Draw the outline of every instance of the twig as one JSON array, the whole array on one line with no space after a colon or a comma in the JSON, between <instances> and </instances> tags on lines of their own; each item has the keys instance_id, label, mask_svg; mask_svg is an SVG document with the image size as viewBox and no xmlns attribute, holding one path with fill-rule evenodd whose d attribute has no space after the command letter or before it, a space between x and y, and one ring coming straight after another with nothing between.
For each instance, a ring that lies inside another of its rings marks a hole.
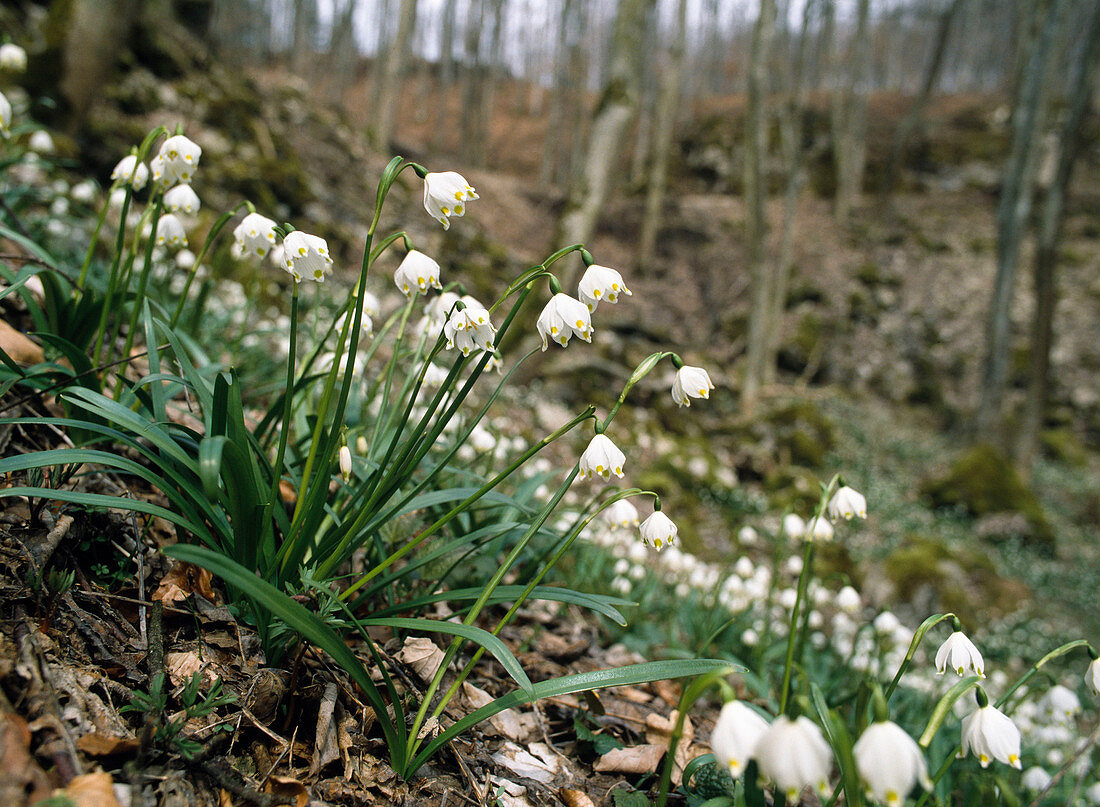
<instances>
[{"instance_id":1,"label":"twig","mask_svg":"<svg viewBox=\"0 0 1100 807\"><path fill-rule=\"evenodd\" d=\"M96 598L108 599L131 604L148 607L156 605L156 602L90 590L75 589L74 593L82 596ZM170 606L166 606L161 603L162 607L165 612L186 616L190 616L191 612Z\"/></svg>"},{"instance_id":2,"label":"twig","mask_svg":"<svg viewBox=\"0 0 1100 807\"><path fill-rule=\"evenodd\" d=\"M296 725L289 744L283 739L284 747L280 754L272 764L268 771L258 784L258 788L262 788L271 776L278 765L281 761L291 750L296 739L298 726Z\"/></svg>"},{"instance_id":3,"label":"twig","mask_svg":"<svg viewBox=\"0 0 1100 807\"><path fill-rule=\"evenodd\" d=\"M1099 721L1090 734L1076 751L1052 777L1047 786L1038 793L1028 807L1038 807L1052 789L1057 785L1074 763L1090 749L1100 738L1100 723Z\"/></svg>"}]
</instances>

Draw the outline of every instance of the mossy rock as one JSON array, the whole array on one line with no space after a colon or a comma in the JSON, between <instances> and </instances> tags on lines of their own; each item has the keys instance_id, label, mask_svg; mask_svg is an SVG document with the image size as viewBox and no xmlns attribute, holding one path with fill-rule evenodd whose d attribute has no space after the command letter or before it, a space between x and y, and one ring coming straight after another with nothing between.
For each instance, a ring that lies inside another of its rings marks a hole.
<instances>
[{"instance_id":1,"label":"mossy rock","mask_svg":"<svg viewBox=\"0 0 1100 807\"><path fill-rule=\"evenodd\" d=\"M830 329L817 314L810 312L801 317L794 332L780 348L777 360L779 368L800 375L809 367L811 359L818 349L818 344L829 336ZM822 373L820 366L815 378Z\"/></svg>"},{"instance_id":2,"label":"mossy rock","mask_svg":"<svg viewBox=\"0 0 1100 807\"><path fill-rule=\"evenodd\" d=\"M1066 426L1044 430L1041 434L1040 439L1044 455L1052 459L1077 467L1083 467L1087 465L1087 454L1083 446L1082 441L1074 431Z\"/></svg>"},{"instance_id":3,"label":"mossy rock","mask_svg":"<svg viewBox=\"0 0 1100 807\"><path fill-rule=\"evenodd\" d=\"M801 400L786 404L764 415L765 424L774 429L778 459L781 465L793 464L812 469L823 468L826 455L836 444L835 425L812 402Z\"/></svg>"},{"instance_id":4,"label":"mossy rock","mask_svg":"<svg viewBox=\"0 0 1100 807\"><path fill-rule=\"evenodd\" d=\"M814 572L820 580L838 579L849 582L858 589L863 589L864 573L860 566L852 557L846 545L838 540L829 542L818 542L815 558Z\"/></svg>"},{"instance_id":5,"label":"mossy rock","mask_svg":"<svg viewBox=\"0 0 1100 807\"><path fill-rule=\"evenodd\" d=\"M1054 541L1054 534L1036 495L1025 483L1009 459L1000 450L988 445L977 445L959 455L945 475L928 479L921 484L920 492L935 508L956 508L975 518L998 513L1019 513L1025 516L1031 528L1030 543L1052 549Z\"/></svg>"},{"instance_id":6,"label":"mossy rock","mask_svg":"<svg viewBox=\"0 0 1100 807\"><path fill-rule=\"evenodd\" d=\"M801 514L808 514L820 501L820 489L819 480L816 474L795 466L783 465L769 471L761 482L774 510L795 512Z\"/></svg>"}]
</instances>

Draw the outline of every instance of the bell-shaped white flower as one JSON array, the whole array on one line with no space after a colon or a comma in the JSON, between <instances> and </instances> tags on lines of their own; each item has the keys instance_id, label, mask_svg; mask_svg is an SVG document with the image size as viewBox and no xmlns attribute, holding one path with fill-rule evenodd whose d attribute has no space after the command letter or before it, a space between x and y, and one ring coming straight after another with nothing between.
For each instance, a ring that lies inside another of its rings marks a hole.
<instances>
[{"instance_id":1,"label":"bell-shaped white flower","mask_svg":"<svg viewBox=\"0 0 1100 807\"><path fill-rule=\"evenodd\" d=\"M171 213L192 215L198 212L201 205L199 198L189 184L182 184L173 187L164 194L164 205Z\"/></svg>"},{"instance_id":2,"label":"bell-shaped white flower","mask_svg":"<svg viewBox=\"0 0 1100 807\"><path fill-rule=\"evenodd\" d=\"M641 523L639 528L643 543L659 550L666 546L671 546L675 541L678 534L678 529L674 522L660 511L655 511Z\"/></svg>"},{"instance_id":3,"label":"bell-shaped white flower","mask_svg":"<svg viewBox=\"0 0 1100 807\"><path fill-rule=\"evenodd\" d=\"M257 213L248 213L233 231L235 242L234 251L238 257L253 256L257 258L264 258L276 243L275 221Z\"/></svg>"},{"instance_id":4,"label":"bell-shaped white flower","mask_svg":"<svg viewBox=\"0 0 1100 807\"><path fill-rule=\"evenodd\" d=\"M466 296L463 301L465 307L460 309L456 308L451 314L444 327L444 335L447 340L447 349L458 348L464 356L468 356L472 350L492 351L496 332L490 318L489 312L472 297Z\"/></svg>"},{"instance_id":5,"label":"bell-shaped white flower","mask_svg":"<svg viewBox=\"0 0 1100 807\"><path fill-rule=\"evenodd\" d=\"M138 161L136 156L131 154L121 159L112 171L111 180L126 184L130 184L134 192L144 189L149 177L149 168L143 163Z\"/></svg>"},{"instance_id":6,"label":"bell-shaped white flower","mask_svg":"<svg viewBox=\"0 0 1100 807\"><path fill-rule=\"evenodd\" d=\"M55 145L52 137L44 130L40 129L33 132L28 140L28 148L32 151L40 155L50 154L55 151Z\"/></svg>"},{"instance_id":7,"label":"bell-shaped white flower","mask_svg":"<svg viewBox=\"0 0 1100 807\"><path fill-rule=\"evenodd\" d=\"M349 446L345 445L340 448L338 455L338 463L342 479L345 483L350 482L352 470L352 458Z\"/></svg>"},{"instance_id":8,"label":"bell-shaped white flower","mask_svg":"<svg viewBox=\"0 0 1100 807\"><path fill-rule=\"evenodd\" d=\"M198 144L183 135L175 135L165 140L156 156L151 162L153 180L168 186L190 182L198 165L202 151Z\"/></svg>"},{"instance_id":9,"label":"bell-shaped white flower","mask_svg":"<svg viewBox=\"0 0 1100 807\"><path fill-rule=\"evenodd\" d=\"M670 393L678 406L690 406L690 398L696 398L707 399L714 386L707 371L703 368L689 365L684 365L677 370Z\"/></svg>"},{"instance_id":10,"label":"bell-shaped white flower","mask_svg":"<svg viewBox=\"0 0 1100 807\"><path fill-rule=\"evenodd\" d=\"M827 542L833 539L835 532L830 522L824 518L814 516L807 524L803 536L808 541L812 541Z\"/></svg>"},{"instance_id":11,"label":"bell-shaped white flower","mask_svg":"<svg viewBox=\"0 0 1100 807\"><path fill-rule=\"evenodd\" d=\"M1062 685L1055 685L1043 695L1039 703L1040 707L1052 721L1063 723L1070 722L1081 710L1081 704L1079 699L1073 691Z\"/></svg>"},{"instance_id":12,"label":"bell-shaped white flower","mask_svg":"<svg viewBox=\"0 0 1100 807\"><path fill-rule=\"evenodd\" d=\"M1090 690L1095 695L1100 696L1100 657L1091 661L1086 671L1084 678L1086 684Z\"/></svg>"},{"instance_id":13,"label":"bell-shaped white flower","mask_svg":"<svg viewBox=\"0 0 1100 807\"><path fill-rule=\"evenodd\" d=\"M333 263L325 240L317 236L293 230L283 239L284 255L284 267L299 283L304 277L320 282L324 281L326 272Z\"/></svg>"},{"instance_id":14,"label":"bell-shaped white flower","mask_svg":"<svg viewBox=\"0 0 1100 807\"><path fill-rule=\"evenodd\" d=\"M768 722L754 710L737 699L726 703L722 708L711 736L710 746L719 764L725 766L732 778L737 779L743 772L749 761L753 759L758 741L768 729Z\"/></svg>"},{"instance_id":15,"label":"bell-shaped white flower","mask_svg":"<svg viewBox=\"0 0 1100 807\"><path fill-rule=\"evenodd\" d=\"M368 291L363 291L363 313L371 317L378 317L381 312L381 304L377 296Z\"/></svg>"},{"instance_id":16,"label":"bell-shaped white flower","mask_svg":"<svg viewBox=\"0 0 1100 807\"><path fill-rule=\"evenodd\" d=\"M25 71L27 67L27 55L25 50L20 46L13 43L6 43L0 46L0 70L15 73L21 73Z\"/></svg>"},{"instance_id":17,"label":"bell-shaped white flower","mask_svg":"<svg viewBox=\"0 0 1100 807\"><path fill-rule=\"evenodd\" d=\"M835 600L836 607L849 614L854 614L858 612L862 605L862 601L858 592L851 585L845 585L837 594Z\"/></svg>"},{"instance_id":18,"label":"bell-shaped white flower","mask_svg":"<svg viewBox=\"0 0 1100 807\"><path fill-rule=\"evenodd\" d=\"M928 773L926 760L918 744L898 725L889 721L874 722L866 729L852 748L857 770L868 791L874 799L890 807L899 807L917 782L928 791L933 787Z\"/></svg>"},{"instance_id":19,"label":"bell-shaped white flower","mask_svg":"<svg viewBox=\"0 0 1100 807\"><path fill-rule=\"evenodd\" d=\"M840 519L850 520L854 517L866 518L866 501L864 496L848 486L842 486L834 493L827 506L827 512L830 519L834 522Z\"/></svg>"},{"instance_id":20,"label":"bell-shaped white flower","mask_svg":"<svg viewBox=\"0 0 1100 807\"><path fill-rule=\"evenodd\" d=\"M820 794L828 792L828 777L832 761L832 753L819 728L805 716L800 716L793 721L785 716L779 716L759 740L755 750L756 760L761 774L775 783L776 787L786 795L789 801L796 799L805 787L811 787Z\"/></svg>"},{"instance_id":21,"label":"bell-shaped white flower","mask_svg":"<svg viewBox=\"0 0 1100 807\"><path fill-rule=\"evenodd\" d=\"M13 114L11 104L4 94L0 91L0 134L6 137L10 134L10 128Z\"/></svg>"},{"instance_id":22,"label":"bell-shaped white flower","mask_svg":"<svg viewBox=\"0 0 1100 807\"><path fill-rule=\"evenodd\" d=\"M935 664L938 674L942 674L949 668L962 677L968 668L974 674L984 678L984 661L980 652L970 639L956 629L938 649L935 659Z\"/></svg>"},{"instance_id":23,"label":"bell-shaped white flower","mask_svg":"<svg viewBox=\"0 0 1100 807\"><path fill-rule=\"evenodd\" d=\"M1089 787L1085 792L1086 797L1092 805L1100 805L1100 780Z\"/></svg>"},{"instance_id":24,"label":"bell-shaped white flower","mask_svg":"<svg viewBox=\"0 0 1100 807\"><path fill-rule=\"evenodd\" d=\"M174 215L168 212L160 217L157 224L155 242L159 246L165 246L171 248L185 248L188 244L187 236L181 221Z\"/></svg>"},{"instance_id":25,"label":"bell-shaped white flower","mask_svg":"<svg viewBox=\"0 0 1100 807\"><path fill-rule=\"evenodd\" d=\"M806 523L801 517L794 513L787 513L782 520L782 532L790 538L795 539L801 538L806 533Z\"/></svg>"},{"instance_id":26,"label":"bell-shaped white flower","mask_svg":"<svg viewBox=\"0 0 1100 807\"><path fill-rule=\"evenodd\" d=\"M457 172L449 171L440 173L430 172L424 177L424 207L429 214L443 225L444 229L449 229L449 216L462 217L465 212L465 201L479 198L473 187Z\"/></svg>"},{"instance_id":27,"label":"bell-shaped white flower","mask_svg":"<svg viewBox=\"0 0 1100 807\"><path fill-rule=\"evenodd\" d=\"M438 328L443 326L449 318L450 313L454 306L462 297L453 291L443 291L442 293L428 301L425 305L425 313L428 326Z\"/></svg>"},{"instance_id":28,"label":"bell-shaped white flower","mask_svg":"<svg viewBox=\"0 0 1100 807\"><path fill-rule=\"evenodd\" d=\"M639 522L639 515L636 507L626 499L621 499L614 502L602 511L601 516L606 523L614 527L627 528L638 526Z\"/></svg>"},{"instance_id":29,"label":"bell-shaped white flower","mask_svg":"<svg viewBox=\"0 0 1100 807\"><path fill-rule=\"evenodd\" d=\"M990 704L979 708L963 719L961 727L961 756L972 752L984 769L993 759L1019 769L1023 766L1020 759L1021 737L1020 732L1012 720Z\"/></svg>"},{"instance_id":30,"label":"bell-shaped white flower","mask_svg":"<svg viewBox=\"0 0 1100 807\"><path fill-rule=\"evenodd\" d=\"M620 273L614 269L596 264L588 266L579 283L578 296L581 302L585 303L590 311L594 312L599 302L605 300L612 304L616 303L621 293L631 297L632 293L627 287Z\"/></svg>"},{"instance_id":31,"label":"bell-shaped white flower","mask_svg":"<svg viewBox=\"0 0 1100 807\"><path fill-rule=\"evenodd\" d=\"M593 331L591 320L591 313L585 304L563 293L557 293L548 302L539 316L536 325L537 330L542 340L542 349L546 351L548 339L552 339L565 348L573 334L587 342L591 342Z\"/></svg>"},{"instance_id":32,"label":"bell-shaped white flower","mask_svg":"<svg viewBox=\"0 0 1100 807\"><path fill-rule=\"evenodd\" d=\"M609 481L612 472L619 478L623 477L623 467L625 463L625 454L604 434L597 434L592 439L579 460L580 476L582 480L591 478L598 475Z\"/></svg>"},{"instance_id":33,"label":"bell-shaped white flower","mask_svg":"<svg viewBox=\"0 0 1100 807\"><path fill-rule=\"evenodd\" d=\"M441 289L439 277L440 271L440 266L435 260L423 253L416 250L410 250L395 271L394 280L398 288L409 298L418 293L425 293L429 287Z\"/></svg>"},{"instance_id":34,"label":"bell-shaped white flower","mask_svg":"<svg viewBox=\"0 0 1100 807\"><path fill-rule=\"evenodd\" d=\"M1045 769L1039 766L1033 766L1022 773L1021 784L1023 788L1031 792L1038 792L1044 790L1050 783L1053 777Z\"/></svg>"}]
</instances>

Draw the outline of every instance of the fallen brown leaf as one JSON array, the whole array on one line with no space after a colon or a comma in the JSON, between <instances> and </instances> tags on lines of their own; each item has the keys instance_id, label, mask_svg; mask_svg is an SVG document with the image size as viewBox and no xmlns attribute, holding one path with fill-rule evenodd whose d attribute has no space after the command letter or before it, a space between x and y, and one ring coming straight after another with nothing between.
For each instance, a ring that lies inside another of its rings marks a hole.
<instances>
[{"instance_id":1,"label":"fallen brown leaf","mask_svg":"<svg viewBox=\"0 0 1100 807\"><path fill-rule=\"evenodd\" d=\"M212 573L207 570L189 563L180 561L174 564L169 570L152 596L152 601L159 601L169 604L184 600L193 592L199 594L211 602L217 601L212 585Z\"/></svg>"},{"instance_id":2,"label":"fallen brown leaf","mask_svg":"<svg viewBox=\"0 0 1100 807\"><path fill-rule=\"evenodd\" d=\"M557 794L567 807L595 807L594 802L582 791L573 789L561 788Z\"/></svg>"},{"instance_id":3,"label":"fallen brown leaf","mask_svg":"<svg viewBox=\"0 0 1100 807\"><path fill-rule=\"evenodd\" d=\"M413 670L423 681L428 682L433 678L443 661L444 653L427 637L410 637L406 638L403 646L396 656L397 660L410 666Z\"/></svg>"},{"instance_id":4,"label":"fallen brown leaf","mask_svg":"<svg viewBox=\"0 0 1100 807\"><path fill-rule=\"evenodd\" d=\"M171 683L175 686L187 685L195 673L203 670L204 664L196 651L175 651L165 654L165 666Z\"/></svg>"},{"instance_id":5,"label":"fallen brown leaf","mask_svg":"<svg viewBox=\"0 0 1100 807\"><path fill-rule=\"evenodd\" d=\"M90 732L79 737L76 744L79 750L90 756L109 756L122 754L133 755L138 749L140 744L137 738L106 736L94 732Z\"/></svg>"},{"instance_id":6,"label":"fallen brown leaf","mask_svg":"<svg viewBox=\"0 0 1100 807\"><path fill-rule=\"evenodd\" d=\"M334 761L340 757L340 750L337 737L337 727L335 717L336 707L337 687L335 683L330 682L326 686L319 709L315 732L315 742L310 770L310 776L315 775L328 764Z\"/></svg>"},{"instance_id":7,"label":"fallen brown leaf","mask_svg":"<svg viewBox=\"0 0 1100 807\"><path fill-rule=\"evenodd\" d=\"M520 742L526 738L530 730L521 719L520 714L513 709L506 709L501 712L489 718L488 723L500 734L513 741ZM463 693L472 711L487 705L495 699L490 694L468 683L463 684Z\"/></svg>"},{"instance_id":8,"label":"fallen brown leaf","mask_svg":"<svg viewBox=\"0 0 1100 807\"><path fill-rule=\"evenodd\" d=\"M24 718L14 714L6 713L0 715L0 803L7 805L33 804L49 796L51 786L47 775L30 754L29 748L31 733Z\"/></svg>"},{"instance_id":9,"label":"fallen brown leaf","mask_svg":"<svg viewBox=\"0 0 1100 807\"><path fill-rule=\"evenodd\" d=\"M42 347L32 341L25 335L11 326L5 321L0 318L0 348L14 361L18 364L29 365L37 364L44 361L44 355Z\"/></svg>"},{"instance_id":10,"label":"fallen brown leaf","mask_svg":"<svg viewBox=\"0 0 1100 807\"><path fill-rule=\"evenodd\" d=\"M660 762L666 751L666 746L651 744L643 744L633 747L613 749L602 756L594 763L594 770L601 772L630 773L651 773L656 771Z\"/></svg>"},{"instance_id":11,"label":"fallen brown leaf","mask_svg":"<svg viewBox=\"0 0 1100 807\"><path fill-rule=\"evenodd\" d=\"M104 772L96 772L75 777L64 790L55 791L55 795L62 795L68 797L78 807L121 807L114 794L113 781L110 775Z\"/></svg>"},{"instance_id":12,"label":"fallen brown leaf","mask_svg":"<svg viewBox=\"0 0 1100 807\"><path fill-rule=\"evenodd\" d=\"M283 799L294 798L294 807L307 807L309 800L309 792L303 783L291 777L271 776L265 787L265 791Z\"/></svg>"}]
</instances>

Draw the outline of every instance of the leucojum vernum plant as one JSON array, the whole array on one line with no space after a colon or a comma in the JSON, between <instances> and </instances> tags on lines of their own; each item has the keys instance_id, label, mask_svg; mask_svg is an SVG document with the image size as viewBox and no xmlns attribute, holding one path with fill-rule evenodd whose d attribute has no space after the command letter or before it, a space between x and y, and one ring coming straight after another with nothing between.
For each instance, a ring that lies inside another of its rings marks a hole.
<instances>
[{"instance_id":1,"label":"leucojum vernum plant","mask_svg":"<svg viewBox=\"0 0 1100 807\"><path fill-rule=\"evenodd\" d=\"M119 162L80 270L75 276L32 239L3 227L32 257L16 274L5 268L6 294L20 293L46 342L72 365L50 362L26 369L7 360L5 388L55 394L67 411L65 417L10 417L5 423L48 425L70 435L71 446L0 459L0 473L27 475L28 484L6 487L0 495L52 500L65 506L125 509L174 524L179 539L164 554L208 569L223 579L240 618L254 624L269 664L278 664L302 640L322 648L360 688L376 714L395 770L408 777L455 735L507 708L548 696L730 669L726 662L696 659L649 662L533 683L498 634L530 598L578 604L622 622L625 599L542 584L596 514L629 497L652 497L655 512L641 527L642 539L659 549L675 541L676 529L653 492L607 486L563 527L547 525L575 479L622 477L625 457L612 441L613 421L632 388L665 359L678 368L674 397L707 397L712 386L704 369L687 366L672 352L658 352L641 361L603 418L592 404L546 435L481 471L462 457L517 368L553 343L591 342L595 309L631 293L617 271L599 265L581 244L561 249L524 272L485 305L445 279L440 263L415 247L406 231L381 232L386 197L402 172L414 172L423 181L424 207L446 229L478 195L462 176L395 157L381 174L358 277L345 297L320 320L324 307L310 299L334 269L325 239L265 216L245 201L215 219L196 254L189 252L188 224L199 208L200 146L184 134L158 128ZM291 277L282 387L264 410L250 394L238 369L207 356L198 337L208 296L194 289L222 231L233 222L234 254L261 263L270 254ZM379 627L451 637L442 661L415 703L394 680L368 630ZM491 653L515 683L512 691L451 724L441 717L484 652ZM531 461L547 447L578 430L592 434L589 447L565 474L531 475ZM393 251L404 252L393 278L404 302L373 331L381 304L366 288L378 258ZM96 474L108 473L156 491L166 504L89 488ZM565 293L553 271L558 260L578 252L587 267L575 297ZM502 338L517 328L534 328L542 343L517 357L501 353ZM491 571L477 584L455 588L450 581L484 555ZM33 484L31 473L81 468L71 484ZM106 265L96 261L97 235L109 221L118 225ZM519 317L529 296L548 290L551 296L534 324ZM369 657L366 665L347 645L353 633ZM425 615L438 602L461 619ZM510 604L486 629L487 607Z\"/></svg>"},{"instance_id":2,"label":"leucojum vernum plant","mask_svg":"<svg viewBox=\"0 0 1100 807\"><path fill-rule=\"evenodd\" d=\"M409 777L450 739L502 710L545 697L672 677L689 677L671 738L675 748L695 700L716 685L726 701L709 739L713 753L696 758L682 772L681 794L691 805L794 805L813 790L824 804L1021 804L1016 794L1077 793L1100 804L1100 783L1084 789L1090 743L1039 759L1028 746L1071 740L1081 701L1067 686L1036 687L1051 661L1083 647L1090 657L1084 684L1095 696L1100 685L1098 653L1083 639L1052 648L1012 683L998 670L987 681L984 659L955 614L935 614L912 632L887 610L864 622L862 597L848 584L833 596L814 572L818 547L866 515L866 499L837 476L825 485L809 519L786 513L779 537L802 542L801 556L777 557L774 572L741 556L728 577L676 548L677 530L654 492L619 487L628 459L615 442L615 419L633 387L667 359L675 370L671 396L681 407L710 394L708 372L662 350L641 361L602 418L590 405L538 440L501 439L485 425L519 366L549 349L592 340L599 307L631 295L623 277L577 244L558 251L512 280L493 301L478 302L404 231L381 231L388 192L406 170L423 180L424 209L446 229L478 195L462 177L394 157L380 177L357 280L335 302L321 294L335 264L325 239L267 217L246 201L216 217L193 253L202 149L183 133L157 129L117 163L105 202L93 209L99 188L85 181L49 203L52 225L37 233L0 224L0 233L26 254L0 262L1 298L18 294L47 353L31 366L0 354L0 391L18 403L54 395L64 415L5 418L2 423L64 435L64 446L0 459L9 483L0 496L28 498L32 515L50 501L64 508L113 508L174 524L178 540L164 554L207 568L222 578L238 618L255 626L268 664L280 664L306 642L321 648L356 683L375 713L395 770ZM702 629L697 654L725 657L651 662L532 683L499 634L526 601L538 599L584 606L621 625L636 578L651 582L661 569L670 570L678 601ZM289 273L289 310L263 332L236 318L248 296L205 268L230 224L235 258ZM589 548L576 540L605 524L615 524L613 545L631 528L661 556L647 555L634 532L613 567L612 595L587 593L543 582L563 557ZM19 203L46 169L47 141L0 95L5 197ZM446 635L451 640L424 691L409 695L372 638L371 629ZM497 660L515 685L511 692L453 722L444 714L485 651ZM278 360L280 382L211 356L206 340L222 326L239 329L241 345ZM391 252L400 256L393 280L402 303L390 312L367 287ZM540 454L553 443L577 434L589 443L571 469L559 474ZM575 297L559 284L554 266L576 252L586 267ZM162 716L163 678L153 675L148 695L136 694L131 709ZM521 355L505 355L505 336L533 329L540 343ZM949 621L951 630L931 664L921 662L922 640ZM163 744L194 754L176 723L160 721ZM592 481L588 503L577 509L563 507L574 482ZM201 695L193 677L187 708L223 702L217 687ZM671 788L673 752L662 768L657 800L663 804ZM522 316L528 297L550 296L534 323ZM655 511L639 525L637 498L652 498ZM831 607L835 647L822 631ZM160 496L127 495L119 482ZM1055 791L1071 773L1077 788ZM736 653L719 650L731 632ZM958 676L945 691L934 683Z\"/></svg>"}]
</instances>

